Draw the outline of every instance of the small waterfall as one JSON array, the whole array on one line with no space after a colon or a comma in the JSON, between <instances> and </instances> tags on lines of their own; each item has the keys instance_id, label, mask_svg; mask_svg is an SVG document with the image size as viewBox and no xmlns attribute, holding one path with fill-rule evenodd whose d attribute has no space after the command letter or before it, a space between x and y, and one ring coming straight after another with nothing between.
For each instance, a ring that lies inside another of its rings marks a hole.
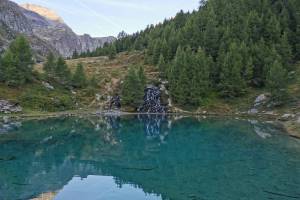
<instances>
[{"instance_id":1,"label":"small waterfall","mask_svg":"<svg viewBox=\"0 0 300 200\"><path fill-rule=\"evenodd\" d=\"M166 113L167 108L161 104L161 91L159 87L154 86L150 85L152 86L149 86L145 89L144 102L142 106L138 109L139 112L144 113Z\"/></svg>"}]
</instances>

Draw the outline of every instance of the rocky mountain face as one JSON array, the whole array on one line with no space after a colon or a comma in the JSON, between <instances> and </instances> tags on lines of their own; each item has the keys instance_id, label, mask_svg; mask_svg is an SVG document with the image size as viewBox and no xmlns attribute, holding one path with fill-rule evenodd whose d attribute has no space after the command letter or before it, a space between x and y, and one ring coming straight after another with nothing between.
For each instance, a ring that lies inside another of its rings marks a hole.
<instances>
[{"instance_id":1,"label":"rocky mountain face","mask_svg":"<svg viewBox=\"0 0 300 200\"><path fill-rule=\"evenodd\" d=\"M21 33L28 37L34 50L38 57L44 56L51 51L57 54L59 54L65 57L70 57L75 50L80 53L80 52L93 51L98 47L102 46L107 42L111 42L115 40L115 37L93 38L86 34L81 36L77 35L73 31L55 12L40 6L29 4L22 5L20 6L15 3L8 0L0 0L0 51L6 48L10 42L16 35Z\"/></svg>"}]
</instances>

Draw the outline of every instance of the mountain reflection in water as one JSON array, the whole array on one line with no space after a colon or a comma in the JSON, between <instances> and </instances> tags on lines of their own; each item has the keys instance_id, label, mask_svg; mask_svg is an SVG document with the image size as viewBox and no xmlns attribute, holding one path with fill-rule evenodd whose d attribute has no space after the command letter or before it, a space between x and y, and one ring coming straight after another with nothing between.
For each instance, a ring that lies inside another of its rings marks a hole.
<instances>
[{"instance_id":1,"label":"mountain reflection in water","mask_svg":"<svg viewBox=\"0 0 300 200\"><path fill-rule=\"evenodd\" d=\"M300 180L300 146L299 141L288 137L273 126L255 121L208 119L159 115L140 115L136 116L110 116L83 118L64 118L41 120L24 121L21 126L0 135L0 199L7 200L32 199L56 199L60 200L93 199L173 199L177 200L194 199L222 199L226 200L245 199L282 199L290 197L300 198L299 190Z\"/></svg>"}]
</instances>

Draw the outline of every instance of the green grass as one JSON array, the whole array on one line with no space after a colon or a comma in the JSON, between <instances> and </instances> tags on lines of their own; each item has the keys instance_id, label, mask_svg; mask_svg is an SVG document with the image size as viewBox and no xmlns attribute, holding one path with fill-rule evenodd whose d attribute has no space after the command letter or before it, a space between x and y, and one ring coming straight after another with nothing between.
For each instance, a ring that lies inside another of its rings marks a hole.
<instances>
[{"instance_id":1,"label":"green grass","mask_svg":"<svg viewBox=\"0 0 300 200\"><path fill-rule=\"evenodd\" d=\"M19 88L11 88L0 83L0 99L5 99L15 103L19 103L23 108L25 113L42 112L54 112L70 110L75 110L80 108L85 109L99 108L99 105L105 103L107 95L111 95L120 89L120 84L127 72L129 65L134 65L139 64L144 66L146 74L148 78L148 83L158 83L157 68L150 66L144 64L142 52L120 53L115 60L110 60L103 57L89 58L84 58L73 60L67 60L72 72L78 63L82 63L86 71L88 77L95 75L98 82L98 88L75 89L76 94L72 94L70 90L61 85L50 82L55 89L51 91L47 90L42 84L43 76L37 77L38 80L34 83L25 85ZM203 110L219 113L227 113L246 112L253 106L255 98L259 95L268 92L264 89L250 89L242 97L231 99L224 99L218 96L217 92L211 92L207 98L203 99L200 109L193 107L184 107L189 111ZM300 63L294 66L296 72L294 78L290 80L289 89L289 93L292 100L289 100L285 106L269 109L279 113L290 113L292 108L294 112L300 112ZM95 96L96 92L102 96L101 102L95 102ZM42 72L41 65L37 65L35 70Z\"/></svg>"}]
</instances>

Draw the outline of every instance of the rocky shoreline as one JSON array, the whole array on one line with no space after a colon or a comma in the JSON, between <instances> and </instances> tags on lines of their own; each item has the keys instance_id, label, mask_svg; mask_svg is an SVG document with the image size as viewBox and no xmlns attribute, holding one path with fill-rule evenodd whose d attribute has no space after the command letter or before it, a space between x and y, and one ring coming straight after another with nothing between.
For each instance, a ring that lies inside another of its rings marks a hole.
<instances>
[{"instance_id":1,"label":"rocky shoreline","mask_svg":"<svg viewBox=\"0 0 300 200\"><path fill-rule=\"evenodd\" d=\"M8 130L12 128L17 127L21 124L19 121L30 120L36 119L37 120L50 118L65 117L85 117L92 116L115 115L121 116L130 115L135 115L139 114L142 115L171 115L194 116L201 117L204 119L212 117L221 118L246 119L273 122L279 128L283 130L290 136L294 138L300 139L300 117L295 116L286 114L282 116L277 115L273 114L259 113L254 114L244 113L221 113L202 111L204 112L195 112L181 111L165 113L166 114L158 113L147 113L125 112L114 110L75 110L73 111L58 112L48 113L18 113L0 114L0 126L2 123L2 129L0 128L0 132L6 129Z\"/></svg>"}]
</instances>

